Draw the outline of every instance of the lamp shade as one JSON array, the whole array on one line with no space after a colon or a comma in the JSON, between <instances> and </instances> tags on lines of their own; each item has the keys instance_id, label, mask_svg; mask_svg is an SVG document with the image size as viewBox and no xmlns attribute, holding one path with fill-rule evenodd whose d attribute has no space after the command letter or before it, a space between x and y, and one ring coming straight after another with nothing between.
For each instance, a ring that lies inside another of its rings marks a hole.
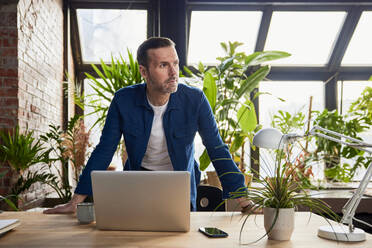
<instances>
[{"instance_id":1,"label":"lamp shade","mask_svg":"<svg viewBox=\"0 0 372 248\"><path fill-rule=\"evenodd\" d=\"M283 134L277 129L273 128L264 128L257 132L253 139L253 145L254 145L261 148L274 149L278 149L281 141L282 141Z\"/></svg>"}]
</instances>

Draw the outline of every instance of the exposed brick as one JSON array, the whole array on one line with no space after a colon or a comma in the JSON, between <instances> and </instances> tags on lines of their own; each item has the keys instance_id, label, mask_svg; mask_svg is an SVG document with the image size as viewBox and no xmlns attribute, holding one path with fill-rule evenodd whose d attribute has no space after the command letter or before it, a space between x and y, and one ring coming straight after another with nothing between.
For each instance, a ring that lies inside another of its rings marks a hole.
<instances>
[{"instance_id":1,"label":"exposed brick","mask_svg":"<svg viewBox=\"0 0 372 248\"><path fill-rule=\"evenodd\" d=\"M40 109L34 105L32 104L31 103L30 108L31 112L39 114L37 113L40 113Z\"/></svg>"},{"instance_id":2,"label":"exposed brick","mask_svg":"<svg viewBox=\"0 0 372 248\"><path fill-rule=\"evenodd\" d=\"M9 39L4 39L3 42L3 47L17 47L17 38L7 38Z\"/></svg>"},{"instance_id":3,"label":"exposed brick","mask_svg":"<svg viewBox=\"0 0 372 248\"><path fill-rule=\"evenodd\" d=\"M17 120L16 118L12 118L0 117L0 128L4 128L15 127L17 124Z\"/></svg>"},{"instance_id":4,"label":"exposed brick","mask_svg":"<svg viewBox=\"0 0 372 248\"><path fill-rule=\"evenodd\" d=\"M1 13L2 15L2 17L0 19L0 26L10 26L16 24L17 18L17 13L13 12L5 12Z\"/></svg>"},{"instance_id":5,"label":"exposed brick","mask_svg":"<svg viewBox=\"0 0 372 248\"><path fill-rule=\"evenodd\" d=\"M18 73L17 69L15 68L16 69L12 68L7 68L9 69L5 68L6 69L0 68L0 76L5 77L17 77Z\"/></svg>"},{"instance_id":6,"label":"exposed brick","mask_svg":"<svg viewBox=\"0 0 372 248\"><path fill-rule=\"evenodd\" d=\"M1 88L0 91L0 97L2 97L15 96L16 98L18 91L18 89L16 88Z\"/></svg>"},{"instance_id":7,"label":"exposed brick","mask_svg":"<svg viewBox=\"0 0 372 248\"><path fill-rule=\"evenodd\" d=\"M16 98L5 98L3 101L5 106L17 106L18 104L18 99Z\"/></svg>"},{"instance_id":8,"label":"exposed brick","mask_svg":"<svg viewBox=\"0 0 372 248\"><path fill-rule=\"evenodd\" d=\"M10 87L17 88L18 80L17 78L3 78L3 87L7 87L6 88Z\"/></svg>"},{"instance_id":9,"label":"exposed brick","mask_svg":"<svg viewBox=\"0 0 372 248\"><path fill-rule=\"evenodd\" d=\"M0 66L4 68L12 68L17 67L17 57L2 57L1 60Z\"/></svg>"},{"instance_id":10,"label":"exposed brick","mask_svg":"<svg viewBox=\"0 0 372 248\"><path fill-rule=\"evenodd\" d=\"M1 48L0 51L0 57L5 56L3 57L8 56L17 56L17 48L15 47L9 47L5 48Z\"/></svg>"}]
</instances>

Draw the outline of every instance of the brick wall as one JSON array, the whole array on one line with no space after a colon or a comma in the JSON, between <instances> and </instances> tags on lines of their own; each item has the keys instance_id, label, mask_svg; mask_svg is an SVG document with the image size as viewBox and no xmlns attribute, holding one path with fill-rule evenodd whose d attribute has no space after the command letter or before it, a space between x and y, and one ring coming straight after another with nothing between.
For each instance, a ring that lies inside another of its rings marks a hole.
<instances>
[{"instance_id":1,"label":"brick wall","mask_svg":"<svg viewBox=\"0 0 372 248\"><path fill-rule=\"evenodd\" d=\"M19 42L18 43L18 56L19 60L18 64L19 108L18 116L21 129L29 128L38 132L47 132L49 123L62 124L62 91L63 69L63 23L62 0L37 1L25 0L20 0L18 4L17 21Z\"/></svg>"},{"instance_id":2,"label":"brick wall","mask_svg":"<svg viewBox=\"0 0 372 248\"><path fill-rule=\"evenodd\" d=\"M19 0L17 4L0 4L0 128L12 128L18 125L21 131L27 130L33 130L36 137L49 130L48 125L52 123L62 126L62 102L63 62L63 15L62 0ZM27 204L37 199L44 198L46 192L50 192L50 188L35 185L23 196ZM0 181L0 194L4 194L11 181L12 174L8 172L8 175ZM31 167L31 171L40 170L40 165Z\"/></svg>"},{"instance_id":3,"label":"brick wall","mask_svg":"<svg viewBox=\"0 0 372 248\"><path fill-rule=\"evenodd\" d=\"M17 48L17 6L16 4L9 4L0 6L0 129L16 127L18 120L18 102L17 98L18 92L18 71Z\"/></svg>"},{"instance_id":4,"label":"brick wall","mask_svg":"<svg viewBox=\"0 0 372 248\"><path fill-rule=\"evenodd\" d=\"M19 89L18 94L19 103L18 114L18 123L21 130L27 129L35 131L35 135L42 133L47 132L51 123L59 125L62 125L62 101L63 63L63 19L62 0L19 0L17 11L18 45L18 85ZM30 202L36 199L42 198L49 189L36 184L30 191L25 194L24 198L26 202ZM37 166L33 166L32 170L38 170Z\"/></svg>"}]
</instances>

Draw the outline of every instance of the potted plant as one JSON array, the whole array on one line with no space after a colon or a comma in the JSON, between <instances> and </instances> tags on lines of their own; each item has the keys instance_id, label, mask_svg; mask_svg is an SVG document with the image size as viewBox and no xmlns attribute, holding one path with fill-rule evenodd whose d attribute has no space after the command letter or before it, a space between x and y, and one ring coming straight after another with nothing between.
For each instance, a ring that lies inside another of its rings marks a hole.
<instances>
[{"instance_id":1,"label":"potted plant","mask_svg":"<svg viewBox=\"0 0 372 248\"><path fill-rule=\"evenodd\" d=\"M260 81L264 79L270 70L269 65L261 65L269 61L286 57L291 55L285 52L275 51L266 51L258 52L248 55L242 52L237 52L237 48L243 43L235 42L221 43L226 56L217 58L221 62L216 66L207 67L200 63L196 72L192 72L189 68L183 67L187 76L186 81L190 83L195 82L203 84L203 90L213 111L222 140L228 145L231 153L235 161L239 161L239 167L242 172L246 171L244 159L244 145L248 140L251 141L253 137L253 132L257 127L257 120L254 105L252 101L250 93L258 87ZM206 150L205 149L199 159L201 170L205 170L211 162Z\"/></svg>"},{"instance_id":2,"label":"potted plant","mask_svg":"<svg viewBox=\"0 0 372 248\"><path fill-rule=\"evenodd\" d=\"M275 168L273 176L269 178L259 177L255 178L257 185L244 190L242 189L236 192L231 193L231 198L236 198L245 197L254 203L247 212L246 219L253 213L258 211L259 209L263 209L264 217L264 223L266 231L265 235L258 239L257 241L263 238L267 235L269 239L280 240L289 240L291 236L294 226L295 210L299 207L306 207L312 212L337 220L338 216L330 209L326 203L319 199L311 197L304 189L302 181L296 181L294 177L296 177L295 170L289 170L286 166L288 157L282 155L284 149L280 149L275 164ZM240 236L241 236L245 221L241 228ZM260 130L255 137L261 135Z\"/></svg>"},{"instance_id":3,"label":"potted plant","mask_svg":"<svg viewBox=\"0 0 372 248\"><path fill-rule=\"evenodd\" d=\"M66 131L63 131L59 125L49 125L49 131L43 135L40 136L40 140L49 148L44 152L50 173L57 172L57 176L50 180L44 182L52 187L59 197L57 200L49 200L56 202L50 204L46 203L46 205L54 205L57 203L66 203L72 198L72 186L77 183L80 174L85 164L85 159L87 155L87 149L90 145L89 140L90 131L86 131L83 119L76 115L69 120ZM70 163L74 182L70 182L68 170Z\"/></svg>"},{"instance_id":4,"label":"potted plant","mask_svg":"<svg viewBox=\"0 0 372 248\"><path fill-rule=\"evenodd\" d=\"M36 172L32 172L28 170L31 166L38 164L42 164L46 162L44 154L45 150L40 140L36 140L33 136L33 132L31 131L20 132L19 127L12 130L0 130L0 137L1 141L0 148L0 161L5 162L12 168L11 173L11 178L10 183L12 187L11 192L12 193L10 198L13 202L15 207L19 207L19 200L22 201L20 194L29 189L34 183L39 182L43 183L46 180L50 179L54 176L44 172L40 172L42 168Z\"/></svg>"}]
</instances>

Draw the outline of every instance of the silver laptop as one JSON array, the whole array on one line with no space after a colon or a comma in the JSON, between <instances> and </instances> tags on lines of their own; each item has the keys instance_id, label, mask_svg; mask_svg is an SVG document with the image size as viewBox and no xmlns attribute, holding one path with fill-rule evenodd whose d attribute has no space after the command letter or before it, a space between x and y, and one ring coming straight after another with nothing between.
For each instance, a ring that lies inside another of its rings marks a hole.
<instances>
[{"instance_id":1,"label":"silver laptop","mask_svg":"<svg viewBox=\"0 0 372 248\"><path fill-rule=\"evenodd\" d=\"M181 231L185 232L189 231L190 225L190 173L183 171L93 171L91 174L96 223L97 229L112 230L155 231Z\"/></svg>"}]
</instances>

